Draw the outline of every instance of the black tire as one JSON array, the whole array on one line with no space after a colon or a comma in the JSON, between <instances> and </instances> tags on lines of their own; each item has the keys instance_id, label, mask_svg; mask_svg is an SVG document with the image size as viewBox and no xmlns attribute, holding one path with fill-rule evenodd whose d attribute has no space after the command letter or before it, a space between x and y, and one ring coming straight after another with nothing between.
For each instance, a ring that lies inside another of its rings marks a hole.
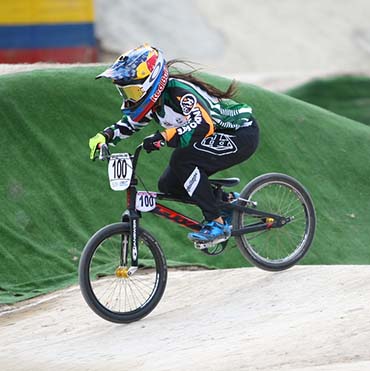
<instances>
[{"instance_id":1,"label":"black tire","mask_svg":"<svg viewBox=\"0 0 370 371\"><path fill-rule=\"evenodd\" d=\"M235 236L237 245L244 257L252 264L262 269L270 271L279 271L290 268L303 258L309 249L314 237L316 225L316 219L314 206L311 197L303 185L293 178L284 174L270 173L259 176L246 185L242 191L238 202L241 206L247 204L240 199L257 202L257 210L273 213L292 218L291 222L280 228L273 228L258 232L249 233L241 236ZM246 214L242 212L234 212L233 221L234 229L242 228L261 219Z\"/></svg>"},{"instance_id":2,"label":"black tire","mask_svg":"<svg viewBox=\"0 0 370 371\"><path fill-rule=\"evenodd\" d=\"M94 234L87 243L82 253L79 266L79 281L82 294L86 302L95 313L106 320L117 323L128 323L142 319L152 311L160 301L166 287L167 275L167 267L165 258L160 246L153 236L143 229L139 227L139 249L138 253L139 263L139 269L133 274L129 276L128 267L122 265L122 237L128 238L130 229L129 223L115 223L104 227ZM130 262L130 253L128 248L128 262Z\"/></svg>"}]
</instances>

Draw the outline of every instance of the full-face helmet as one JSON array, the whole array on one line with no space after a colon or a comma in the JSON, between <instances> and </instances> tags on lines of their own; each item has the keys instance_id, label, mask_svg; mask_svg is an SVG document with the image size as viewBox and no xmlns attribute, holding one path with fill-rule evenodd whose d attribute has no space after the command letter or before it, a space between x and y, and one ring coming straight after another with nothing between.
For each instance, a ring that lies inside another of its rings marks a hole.
<instances>
[{"instance_id":1,"label":"full-face helmet","mask_svg":"<svg viewBox=\"0 0 370 371\"><path fill-rule=\"evenodd\" d=\"M150 110L160 97L168 81L168 71L165 60L161 51L146 44L144 44L123 54L116 60L112 66L96 77L97 79L103 77L111 79L116 86L123 98L122 112L130 117L133 121L140 121Z\"/></svg>"}]
</instances>

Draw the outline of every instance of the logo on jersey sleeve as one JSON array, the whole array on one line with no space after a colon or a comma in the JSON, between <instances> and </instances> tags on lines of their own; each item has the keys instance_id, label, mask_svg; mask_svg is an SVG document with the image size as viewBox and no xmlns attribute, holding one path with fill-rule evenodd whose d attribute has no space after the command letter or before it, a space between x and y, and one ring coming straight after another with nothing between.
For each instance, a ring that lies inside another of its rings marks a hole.
<instances>
[{"instance_id":1,"label":"logo on jersey sleeve","mask_svg":"<svg viewBox=\"0 0 370 371\"><path fill-rule=\"evenodd\" d=\"M195 96L193 94L187 93L181 98L180 103L181 108L184 115L189 115L190 113L196 105L197 104L197 100Z\"/></svg>"}]
</instances>

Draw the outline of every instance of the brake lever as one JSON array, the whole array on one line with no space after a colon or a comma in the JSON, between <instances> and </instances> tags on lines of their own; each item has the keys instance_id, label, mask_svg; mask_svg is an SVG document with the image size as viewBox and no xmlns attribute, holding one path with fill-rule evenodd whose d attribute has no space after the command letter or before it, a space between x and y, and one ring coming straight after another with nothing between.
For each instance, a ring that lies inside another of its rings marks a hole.
<instances>
[{"instance_id":1,"label":"brake lever","mask_svg":"<svg viewBox=\"0 0 370 371\"><path fill-rule=\"evenodd\" d=\"M99 155L99 160L105 161L104 160L110 157L110 153L109 148L107 144L103 143L103 144L98 145L98 149L100 150Z\"/></svg>"}]
</instances>

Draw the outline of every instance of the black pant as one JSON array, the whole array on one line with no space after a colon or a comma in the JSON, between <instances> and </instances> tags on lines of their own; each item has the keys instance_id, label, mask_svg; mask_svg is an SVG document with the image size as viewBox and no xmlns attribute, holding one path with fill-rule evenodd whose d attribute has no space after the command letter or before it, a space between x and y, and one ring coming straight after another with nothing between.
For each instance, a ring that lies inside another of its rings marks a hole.
<instances>
[{"instance_id":1,"label":"black pant","mask_svg":"<svg viewBox=\"0 0 370 371\"><path fill-rule=\"evenodd\" d=\"M243 128L231 133L225 133L217 132L199 142L184 148L176 148L171 156L170 163L160 178L158 183L158 187L161 192L177 195L189 195L201 209L206 220L210 221L220 217L220 211L216 205L216 201L214 193L208 180L210 175L244 161L250 157L256 150L259 142L259 131L257 123L255 121L252 126Z\"/></svg>"}]
</instances>

